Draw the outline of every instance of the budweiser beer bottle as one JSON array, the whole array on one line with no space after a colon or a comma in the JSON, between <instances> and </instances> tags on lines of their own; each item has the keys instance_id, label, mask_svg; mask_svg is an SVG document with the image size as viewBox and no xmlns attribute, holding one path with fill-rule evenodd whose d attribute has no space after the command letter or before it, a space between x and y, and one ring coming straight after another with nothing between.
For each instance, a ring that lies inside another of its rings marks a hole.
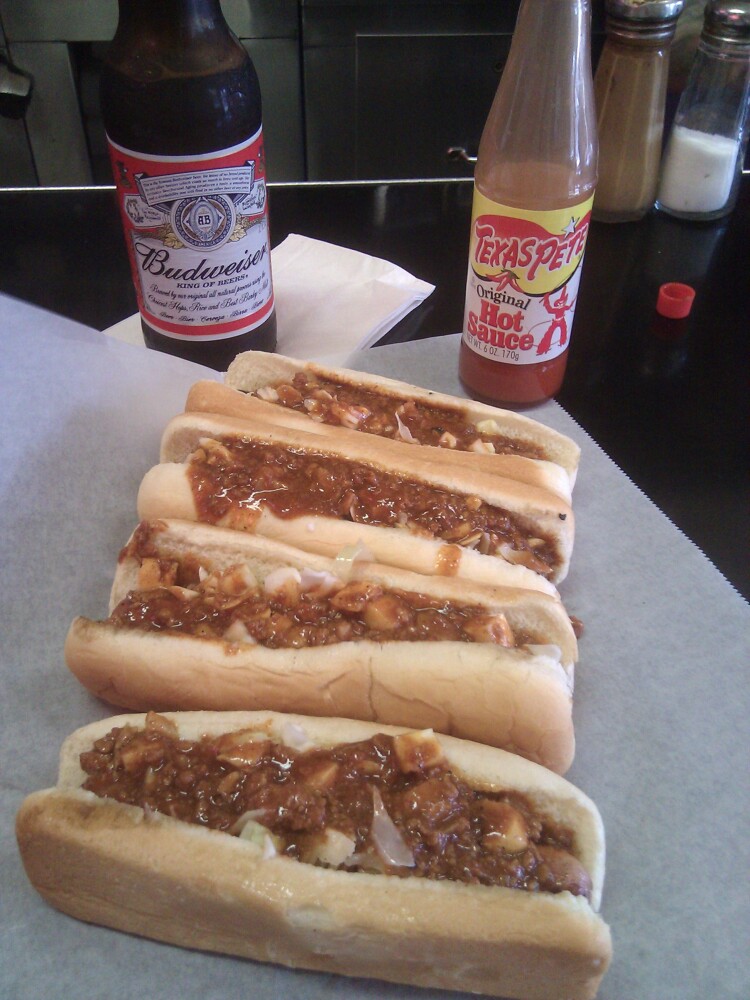
<instances>
[{"instance_id":1,"label":"budweiser beer bottle","mask_svg":"<svg viewBox=\"0 0 750 1000\"><path fill-rule=\"evenodd\" d=\"M101 79L101 105L144 336L147 346L223 370L242 349L275 350L276 330L268 227L266 177L259 81L250 58L225 21L217 0L119 0L119 25L107 55Z\"/></svg>"},{"instance_id":2,"label":"budweiser beer bottle","mask_svg":"<svg viewBox=\"0 0 750 1000\"><path fill-rule=\"evenodd\" d=\"M466 300L459 366L461 382L472 396L494 403L533 404L553 396L562 385L595 186L597 155L596 122L590 52L590 0L522 0L509 56L481 138L475 176Z\"/></svg>"}]
</instances>

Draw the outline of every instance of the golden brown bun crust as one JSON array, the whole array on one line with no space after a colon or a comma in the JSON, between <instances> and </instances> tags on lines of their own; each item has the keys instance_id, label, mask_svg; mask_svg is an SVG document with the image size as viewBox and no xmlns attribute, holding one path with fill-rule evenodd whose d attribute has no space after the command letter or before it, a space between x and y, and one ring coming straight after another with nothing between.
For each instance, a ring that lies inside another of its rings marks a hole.
<instances>
[{"instance_id":1,"label":"golden brown bun crust","mask_svg":"<svg viewBox=\"0 0 750 1000\"><path fill-rule=\"evenodd\" d=\"M575 481L580 457L580 447L568 437L524 415L467 399L428 390L400 381L343 368L329 368L317 364L266 352L243 352L233 361L225 377L226 386L250 392L279 379L291 379L298 371L307 371L316 376L349 385L369 387L392 396L397 403L410 399L450 409L468 417L472 422L494 419L506 436L531 441L544 449L545 458L566 469L572 487Z\"/></svg>"},{"instance_id":2,"label":"golden brown bun crust","mask_svg":"<svg viewBox=\"0 0 750 1000\"><path fill-rule=\"evenodd\" d=\"M604 872L604 841L600 817L590 800L563 779L514 756L442 737L441 741L452 767L478 788L518 788L556 819L576 829L577 853L595 883L592 904L564 893L556 896L436 881L331 871L279 857L264 860L255 845L158 815L149 818L139 809L100 799L77 789L81 780L78 753L114 725L142 724L143 717L106 719L72 735L63 747L59 788L32 794L22 805L15 824L21 853L30 880L47 901L72 916L172 943L303 968L391 980L395 982L539 1000L593 998L611 957L609 929L597 914ZM267 729L271 735L281 735L286 720L302 726L318 746L364 738L389 728L338 720L286 719L265 712L252 715L200 713L177 719L182 737L191 738L243 728Z\"/></svg>"},{"instance_id":3,"label":"golden brown bun crust","mask_svg":"<svg viewBox=\"0 0 750 1000\"><path fill-rule=\"evenodd\" d=\"M66 636L65 657L69 668L82 684L95 695L120 707L139 710L256 710L264 708L323 716L344 716L418 728L428 728L511 750L559 773L569 770L575 748L571 695L564 672L554 661L484 644L448 643L424 644L420 650L415 643L349 643L306 649L278 650L161 633L143 633L77 617Z\"/></svg>"},{"instance_id":4,"label":"golden brown bun crust","mask_svg":"<svg viewBox=\"0 0 750 1000\"><path fill-rule=\"evenodd\" d=\"M571 690L578 644L562 604L547 595L518 589L490 588L438 577L426 577L374 564L359 562L350 567L351 578L485 608L488 613L503 613L514 631L527 631L560 650L560 657L484 643L442 642L347 642L303 649L272 649L257 645L158 632L148 633L79 618L71 625L65 646L66 662L76 677L90 692L119 707L142 710L265 709L354 718L435 730L506 748L564 774L574 756ZM285 566L337 574L336 563L257 536L189 522L161 521L150 523L148 553L166 561L197 558L204 571L224 570L243 562L260 587L270 572ZM129 555L119 560L112 589L110 609L138 585L139 560Z\"/></svg>"},{"instance_id":5,"label":"golden brown bun crust","mask_svg":"<svg viewBox=\"0 0 750 1000\"><path fill-rule=\"evenodd\" d=\"M315 423L304 413L265 401L218 382L206 380L197 383L189 390L185 407L186 412L197 412L221 414L242 419L249 419L308 432L313 431L333 440L338 438L344 441L360 431L322 423ZM443 466L475 470L525 483L551 492L570 504L571 486L567 470L549 460L533 459L514 454L481 454L435 447L424 447L422 454L424 459L434 461ZM401 450L419 447L413 443L393 441L388 442Z\"/></svg>"}]
</instances>

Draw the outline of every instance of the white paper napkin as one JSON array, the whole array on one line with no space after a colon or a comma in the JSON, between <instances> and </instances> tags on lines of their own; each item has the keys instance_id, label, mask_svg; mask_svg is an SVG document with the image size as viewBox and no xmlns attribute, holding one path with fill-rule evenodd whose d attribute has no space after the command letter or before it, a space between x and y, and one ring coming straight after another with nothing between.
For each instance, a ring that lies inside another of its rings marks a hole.
<instances>
[{"instance_id":1,"label":"white paper napkin","mask_svg":"<svg viewBox=\"0 0 750 1000\"><path fill-rule=\"evenodd\" d=\"M272 251L272 268L277 318L277 349L279 353L305 360L346 357L350 352L371 346L400 320L431 294L435 286L413 276L402 268L385 260L336 245L296 234L291 234ZM130 343L143 344L140 317L136 314L107 329L105 333Z\"/></svg>"},{"instance_id":2,"label":"white paper napkin","mask_svg":"<svg viewBox=\"0 0 750 1000\"><path fill-rule=\"evenodd\" d=\"M369 347L428 296L435 286L413 276L400 267L382 259L336 245L291 233L271 254L277 314L278 352L302 358Z\"/></svg>"}]
</instances>

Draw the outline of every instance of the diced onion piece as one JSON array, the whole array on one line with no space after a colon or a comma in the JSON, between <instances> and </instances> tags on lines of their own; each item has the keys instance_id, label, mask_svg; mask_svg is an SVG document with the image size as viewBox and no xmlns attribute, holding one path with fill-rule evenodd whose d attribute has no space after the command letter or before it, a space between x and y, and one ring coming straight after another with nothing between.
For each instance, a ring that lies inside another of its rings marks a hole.
<instances>
[{"instance_id":1,"label":"diced onion piece","mask_svg":"<svg viewBox=\"0 0 750 1000\"><path fill-rule=\"evenodd\" d=\"M301 586L304 592L309 592L314 591L321 596L326 596L340 589L343 585L341 580L333 574L323 571L318 571L305 567L301 572Z\"/></svg>"},{"instance_id":2,"label":"diced onion piece","mask_svg":"<svg viewBox=\"0 0 750 1000\"><path fill-rule=\"evenodd\" d=\"M527 824L521 813L507 802L487 800L483 800L481 811L483 827L483 835L482 842L485 847L491 850L499 850L508 854L517 854L527 849L529 842L529 837Z\"/></svg>"},{"instance_id":3,"label":"diced onion piece","mask_svg":"<svg viewBox=\"0 0 750 1000\"><path fill-rule=\"evenodd\" d=\"M229 448L216 439L209 437L204 437L199 440L199 444L206 454L209 460L215 462L232 462L232 454Z\"/></svg>"},{"instance_id":4,"label":"diced onion piece","mask_svg":"<svg viewBox=\"0 0 750 1000\"><path fill-rule=\"evenodd\" d=\"M233 748L245 746L249 743L266 743L269 739L269 735L268 731L260 729L244 729L224 734L218 738L216 743L218 752L225 752Z\"/></svg>"},{"instance_id":5,"label":"diced onion piece","mask_svg":"<svg viewBox=\"0 0 750 1000\"><path fill-rule=\"evenodd\" d=\"M523 564L526 558L526 553L513 549L509 543L503 543L498 548L499 555L508 562L515 564Z\"/></svg>"},{"instance_id":6,"label":"diced onion piece","mask_svg":"<svg viewBox=\"0 0 750 1000\"><path fill-rule=\"evenodd\" d=\"M418 443L417 439L412 434L409 428L401 419L397 411L395 415L398 429L397 434L404 441L410 443Z\"/></svg>"},{"instance_id":7,"label":"diced onion piece","mask_svg":"<svg viewBox=\"0 0 750 1000\"><path fill-rule=\"evenodd\" d=\"M217 583L221 593L233 596L245 595L256 590L258 585L256 579L247 563L237 563L226 570L217 577Z\"/></svg>"},{"instance_id":8,"label":"diced onion piece","mask_svg":"<svg viewBox=\"0 0 750 1000\"><path fill-rule=\"evenodd\" d=\"M312 788L322 792L332 788L337 780L341 772L341 765L334 760L323 761L314 769L306 773L306 783Z\"/></svg>"},{"instance_id":9,"label":"diced onion piece","mask_svg":"<svg viewBox=\"0 0 750 1000\"><path fill-rule=\"evenodd\" d=\"M236 769L253 768L263 756L270 752L271 746L270 740L252 740L225 748L218 746L216 759L220 762L227 764Z\"/></svg>"},{"instance_id":10,"label":"diced onion piece","mask_svg":"<svg viewBox=\"0 0 750 1000\"><path fill-rule=\"evenodd\" d=\"M235 619L228 627L225 631L223 637L227 642L235 643L256 644L256 640L249 632L244 622L239 619Z\"/></svg>"},{"instance_id":11,"label":"diced onion piece","mask_svg":"<svg viewBox=\"0 0 750 1000\"><path fill-rule=\"evenodd\" d=\"M192 589L176 585L165 588L171 593L180 600L185 601L193 600L199 596L198 592Z\"/></svg>"},{"instance_id":12,"label":"diced onion piece","mask_svg":"<svg viewBox=\"0 0 750 1000\"><path fill-rule=\"evenodd\" d=\"M339 576L344 583L349 580L353 572L356 561L365 561L370 562L375 561L373 553L360 541L355 544L345 546L337 555L335 560Z\"/></svg>"},{"instance_id":13,"label":"diced onion piece","mask_svg":"<svg viewBox=\"0 0 750 1000\"><path fill-rule=\"evenodd\" d=\"M249 825L253 823L253 828L249 829L245 835L245 839L252 839L254 834L260 831L261 835L268 832L267 828L258 821L266 816L266 810L262 808L258 808L244 812L229 829L229 833L237 836L242 835Z\"/></svg>"},{"instance_id":14,"label":"diced onion piece","mask_svg":"<svg viewBox=\"0 0 750 1000\"><path fill-rule=\"evenodd\" d=\"M279 398L278 392L272 386L268 385L269 386L263 386L257 389L256 392L257 397L264 401L277 402Z\"/></svg>"},{"instance_id":15,"label":"diced onion piece","mask_svg":"<svg viewBox=\"0 0 750 1000\"><path fill-rule=\"evenodd\" d=\"M300 725L287 720L282 724L281 737L284 744L295 750L304 751L310 749L313 745L306 732Z\"/></svg>"},{"instance_id":16,"label":"diced onion piece","mask_svg":"<svg viewBox=\"0 0 750 1000\"><path fill-rule=\"evenodd\" d=\"M494 419L490 418L490 419L481 420L476 425L477 431L481 434L495 434L497 435L501 433L500 427Z\"/></svg>"},{"instance_id":17,"label":"diced onion piece","mask_svg":"<svg viewBox=\"0 0 750 1000\"><path fill-rule=\"evenodd\" d=\"M455 449L458 442L456 437L446 430L439 439L439 445L445 448Z\"/></svg>"},{"instance_id":18,"label":"diced onion piece","mask_svg":"<svg viewBox=\"0 0 750 1000\"><path fill-rule=\"evenodd\" d=\"M264 861L274 857L278 854L278 850L274 840L270 834L266 834L263 841L263 850L262 857Z\"/></svg>"},{"instance_id":19,"label":"diced onion piece","mask_svg":"<svg viewBox=\"0 0 750 1000\"><path fill-rule=\"evenodd\" d=\"M430 768L444 763L445 759L442 747L432 728L421 731L413 731L401 734L395 736L393 742L394 750L402 773L421 773Z\"/></svg>"},{"instance_id":20,"label":"diced onion piece","mask_svg":"<svg viewBox=\"0 0 750 1000\"><path fill-rule=\"evenodd\" d=\"M464 631L476 642L493 643L508 648L515 647L515 639L514 634L505 614L501 612L489 613L478 615L464 624Z\"/></svg>"},{"instance_id":21,"label":"diced onion piece","mask_svg":"<svg viewBox=\"0 0 750 1000\"><path fill-rule=\"evenodd\" d=\"M366 626L373 631L379 631L392 632L413 620L414 615L408 604L396 595L387 593L375 596L365 604L363 615Z\"/></svg>"},{"instance_id":22,"label":"diced onion piece","mask_svg":"<svg viewBox=\"0 0 750 1000\"><path fill-rule=\"evenodd\" d=\"M356 867L367 873L376 874L387 874L386 866L376 852L370 851L355 852L345 861L345 866L350 869Z\"/></svg>"},{"instance_id":23,"label":"diced onion piece","mask_svg":"<svg viewBox=\"0 0 750 1000\"><path fill-rule=\"evenodd\" d=\"M490 442L485 442L478 438L470 446L468 450L475 453L482 454L494 454L495 450L494 445Z\"/></svg>"},{"instance_id":24,"label":"diced onion piece","mask_svg":"<svg viewBox=\"0 0 750 1000\"><path fill-rule=\"evenodd\" d=\"M498 554L510 564L523 566L532 571L540 574L545 575L549 572L549 568L545 562L528 549L520 550L513 549L508 543L504 543L498 547Z\"/></svg>"},{"instance_id":25,"label":"diced onion piece","mask_svg":"<svg viewBox=\"0 0 750 1000\"><path fill-rule=\"evenodd\" d=\"M527 643L524 647L527 651L533 655L549 657L559 663L562 658L562 652L559 646L555 644L537 644Z\"/></svg>"},{"instance_id":26,"label":"diced onion piece","mask_svg":"<svg viewBox=\"0 0 750 1000\"><path fill-rule=\"evenodd\" d=\"M296 568L288 566L283 566L273 570L265 577L264 584L264 589L266 593L272 593L286 589L290 583L299 586L301 585L301 574Z\"/></svg>"},{"instance_id":27,"label":"diced onion piece","mask_svg":"<svg viewBox=\"0 0 750 1000\"><path fill-rule=\"evenodd\" d=\"M507 562L511 563L515 566L523 566L535 573L541 573L543 577L550 569L545 562L528 549L515 549L505 541L503 544L498 546L498 554Z\"/></svg>"},{"instance_id":28,"label":"diced onion piece","mask_svg":"<svg viewBox=\"0 0 750 1000\"><path fill-rule=\"evenodd\" d=\"M150 711L146 714L145 727L148 731L161 733L174 738L178 738L178 728L174 720L154 711Z\"/></svg>"},{"instance_id":29,"label":"diced onion piece","mask_svg":"<svg viewBox=\"0 0 750 1000\"><path fill-rule=\"evenodd\" d=\"M358 429L359 425L371 415L371 411L365 407L356 405L355 404L344 406L334 403L331 407L331 412L339 421L341 425L350 429Z\"/></svg>"},{"instance_id":30,"label":"diced onion piece","mask_svg":"<svg viewBox=\"0 0 750 1000\"><path fill-rule=\"evenodd\" d=\"M262 850L262 857L265 861L274 857L279 853L278 842L265 826L253 819L247 819L239 834L239 838L250 842ZM253 812L261 812L257 810Z\"/></svg>"},{"instance_id":31,"label":"diced onion piece","mask_svg":"<svg viewBox=\"0 0 750 1000\"><path fill-rule=\"evenodd\" d=\"M137 575L137 584L139 589L146 590L174 584L176 580L177 566L176 562L166 566L159 559L152 557L144 557L141 561Z\"/></svg>"},{"instance_id":32,"label":"diced onion piece","mask_svg":"<svg viewBox=\"0 0 750 1000\"><path fill-rule=\"evenodd\" d=\"M354 854L356 844L355 840L340 831L333 828L328 828L321 834L313 838L306 846L303 856L305 862L314 864L318 863L336 868L342 865L351 865L351 859Z\"/></svg>"},{"instance_id":33,"label":"diced onion piece","mask_svg":"<svg viewBox=\"0 0 750 1000\"><path fill-rule=\"evenodd\" d=\"M376 787L372 785L373 805L373 819L371 833L373 842L378 853L384 862L395 867L414 867L415 860L411 851L400 832L388 813L379 791Z\"/></svg>"}]
</instances>

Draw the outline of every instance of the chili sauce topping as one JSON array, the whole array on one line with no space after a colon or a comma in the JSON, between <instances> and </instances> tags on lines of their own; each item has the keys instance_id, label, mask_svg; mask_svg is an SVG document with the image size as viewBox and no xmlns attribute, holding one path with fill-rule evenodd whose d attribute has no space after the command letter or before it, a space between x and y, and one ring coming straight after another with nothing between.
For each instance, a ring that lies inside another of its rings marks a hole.
<instances>
[{"instance_id":1,"label":"chili sauce topping","mask_svg":"<svg viewBox=\"0 0 750 1000\"><path fill-rule=\"evenodd\" d=\"M152 527L142 523L120 558L135 558L139 564L137 586L118 603L108 620L116 626L152 631L175 631L205 638L220 638L232 642L256 643L269 648L313 647L349 641L448 641L492 643L513 648L544 641L527 630L513 629L503 611L428 596L359 579L346 582L333 574L282 566L269 572L261 583L246 563L241 562L208 572L196 556L166 558L152 542Z\"/></svg>"},{"instance_id":2,"label":"chili sauce topping","mask_svg":"<svg viewBox=\"0 0 750 1000\"><path fill-rule=\"evenodd\" d=\"M369 872L506 887L532 892L564 892L590 897L592 881L577 857L574 833L537 810L527 797L513 790L481 791L473 788L447 763L439 741L431 731L375 735L370 739L323 749L313 747L302 729L289 723L280 742L263 731L246 730L196 739L181 739L172 720L149 712L144 728L115 727L79 756L86 777L83 787L97 795L256 842L266 856L281 855L303 862L353 872Z\"/></svg>"},{"instance_id":3,"label":"chili sauce topping","mask_svg":"<svg viewBox=\"0 0 750 1000\"><path fill-rule=\"evenodd\" d=\"M454 493L429 484L373 468L365 462L349 460L319 452L238 438L216 439L204 438L189 459L189 477L200 520L228 527L252 531L263 508L282 519L310 515L334 517L359 523L400 528L523 565L548 578L560 560L554 541L537 534L523 519L474 495Z\"/></svg>"},{"instance_id":4,"label":"chili sauce topping","mask_svg":"<svg viewBox=\"0 0 750 1000\"><path fill-rule=\"evenodd\" d=\"M355 386L303 371L295 373L292 379L280 379L249 393L265 401L306 414L313 421L344 427L383 437L424 445L483 454L513 454L535 459L544 459L543 448L531 441L502 434L495 420L470 421L460 410L426 401L409 399L402 402L385 392L372 387Z\"/></svg>"}]
</instances>

